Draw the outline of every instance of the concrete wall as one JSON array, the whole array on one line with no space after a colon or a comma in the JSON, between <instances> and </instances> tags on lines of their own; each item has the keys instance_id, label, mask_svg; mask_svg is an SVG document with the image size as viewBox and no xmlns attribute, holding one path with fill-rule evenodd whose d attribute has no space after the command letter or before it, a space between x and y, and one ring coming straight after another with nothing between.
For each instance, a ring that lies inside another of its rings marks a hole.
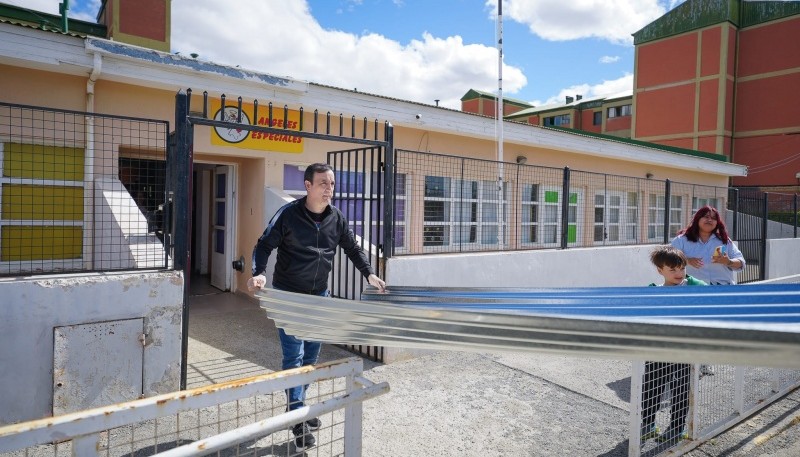
<instances>
[{"instance_id":1,"label":"concrete wall","mask_svg":"<svg viewBox=\"0 0 800 457\"><path fill-rule=\"evenodd\" d=\"M389 285L436 287L563 287L644 286L661 278L649 261L649 253L655 245L640 245L600 248L579 248L563 250L540 250L484 253L395 257L388 260L386 274Z\"/></svg>"},{"instance_id":2,"label":"concrete wall","mask_svg":"<svg viewBox=\"0 0 800 457\"><path fill-rule=\"evenodd\" d=\"M85 377L86 384L96 383L105 392L83 392L83 401L93 402L93 396L112 403L138 398L114 398L111 382L90 379L99 372L114 373L114 367L126 368L131 364L141 364L142 371L137 394L148 396L179 390L180 372L182 307L184 281L181 272L140 272L113 274L84 274L0 279L0 306L3 316L0 325L0 424L14 423L53 415L54 380L65 373L54 373L54 361L60 357L68 362L66 367ZM109 351L95 344L71 348L55 341L56 328L77 328L83 324L108 324L131 319L141 319L144 343L135 338L128 350L138 353L139 360L127 360L117 354L98 356ZM64 353L58 354L54 346L62 348ZM72 386L80 391L81 385Z\"/></svg>"},{"instance_id":3,"label":"concrete wall","mask_svg":"<svg viewBox=\"0 0 800 457\"><path fill-rule=\"evenodd\" d=\"M767 240L766 255L767 259L766 268L766 279L771 279L800 274L800 238L790 239L771 239Z\"/></svg>"}]
</instances>

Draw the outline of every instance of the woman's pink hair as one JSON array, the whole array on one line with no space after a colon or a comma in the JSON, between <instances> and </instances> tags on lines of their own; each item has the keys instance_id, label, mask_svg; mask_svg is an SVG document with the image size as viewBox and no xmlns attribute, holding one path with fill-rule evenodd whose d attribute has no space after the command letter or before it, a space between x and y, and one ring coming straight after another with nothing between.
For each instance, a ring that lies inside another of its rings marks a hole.
<instances>
[{"instance_id":1,"label":"woman's pink hair","mask_svg":"<svg viewBox=\"0 0 800 457\"><path fill-rule=\"evenodd\" d=\"M677 234L684 234L689 241L696 242L699 240L699 220L709 213L713 214L717 220L717 224L715 229L712 233L716 235L724 244L728 244L729 238L725 224L716 208L706 205L697 210L688 226Z\"/></svg>"}]
</instances>

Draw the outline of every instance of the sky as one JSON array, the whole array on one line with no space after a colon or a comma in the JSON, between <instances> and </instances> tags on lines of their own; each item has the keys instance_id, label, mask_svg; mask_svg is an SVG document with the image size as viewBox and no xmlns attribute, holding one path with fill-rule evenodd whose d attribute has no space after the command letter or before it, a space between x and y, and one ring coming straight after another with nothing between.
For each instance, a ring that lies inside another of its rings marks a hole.
<instances>
[{"instance_id":1,"label":"sky","mask_svg":"<svg viewBox=\"0 0 800 457\"><path fill-rule=\"evenodd\" d=\"M438 99L441 106L460 110L460 98L471 89L497 94L499 86L497 0L172 0L171 48L182 55L198 54L198 59L326 85L434 105ZM566 96L581 95L585 98L611 95L632 90L634 49L631 35L684 1L681 0L504 0L502 12L503 63L502 76L502 96L540 106L564 102ZM70 0L69 17L95 23L101 0ZM0 0L6 3L57 15L59 0Z\"/></svg>"}]
</instances>

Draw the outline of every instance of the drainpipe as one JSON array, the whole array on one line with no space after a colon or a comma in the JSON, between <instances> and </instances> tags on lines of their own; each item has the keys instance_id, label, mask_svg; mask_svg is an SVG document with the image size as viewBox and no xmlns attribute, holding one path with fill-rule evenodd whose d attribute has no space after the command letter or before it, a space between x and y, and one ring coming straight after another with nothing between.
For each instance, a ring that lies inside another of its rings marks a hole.
<instances>
[{"instance_id":1,"label":"drainpipe","mask_svg":"<svg viewBox=\"0 0 800 457\"><path fill-rule=\"evenodd\" d=\"M93 56L93 66L86 85L86 102L85 153L84 176L84 214L85 228L89 228L84 230L84 245L83 249L84 259L91 259L89 269L95 270L94 247L95 238L94 221L94 167L95 147L94 136L95 118L90 114L94 112L94 106L95 82L99 79L102 69L102 56L96 52Z\"/></svg>"}]
</instances>

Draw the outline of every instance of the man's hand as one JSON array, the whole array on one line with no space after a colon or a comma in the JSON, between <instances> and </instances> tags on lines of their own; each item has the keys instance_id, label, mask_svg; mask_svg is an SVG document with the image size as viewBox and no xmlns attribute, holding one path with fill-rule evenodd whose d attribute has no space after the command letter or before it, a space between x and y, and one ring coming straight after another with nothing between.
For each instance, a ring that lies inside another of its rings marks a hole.
<instances>
[{"instance_id":1,"label":"man's hand","mask_svg":"<svg viewBox=\"0 0 800 457\"><path fill-rule=\"evenodd\" d=\"M259 275L252 277L248 280L247 285L249 291L252 292L262 289L266 284L266 277L263 275Z\"/></svg>"},{"instance_id":2,"label":"man's hand","mask_svg":"<svg viewBox=\"0 0 800 457\"><path fill-rule=\"evenodd\" d=\"M373 274L369 274L368 280L369 284L370 284L378 289L383 292L385 289L386 285L384 281L380 279L377 275Z\"/></svg>"}]
</instances>

